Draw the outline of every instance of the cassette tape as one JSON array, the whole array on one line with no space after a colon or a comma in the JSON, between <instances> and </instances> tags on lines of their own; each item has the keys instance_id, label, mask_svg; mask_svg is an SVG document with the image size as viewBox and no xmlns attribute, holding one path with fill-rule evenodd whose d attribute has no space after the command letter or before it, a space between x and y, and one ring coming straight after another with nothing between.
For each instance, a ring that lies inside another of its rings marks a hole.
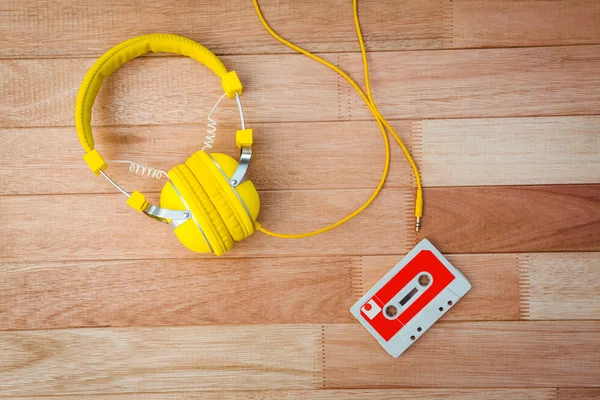
<instances>
[{"instance_id":1,"label":"cassette tape","mask_svg":"<svg viewBox=\"0 0 600 400\"><path fill-rule=\"evenodd\" d=\"M423 334L462 297L470 290L471 286L468 280L425 238L397 264L357 302L352 306L350 311L358 320L378 341L387 352L394 357L398 357L415 341Z\"/></svg>"}]
</instances>

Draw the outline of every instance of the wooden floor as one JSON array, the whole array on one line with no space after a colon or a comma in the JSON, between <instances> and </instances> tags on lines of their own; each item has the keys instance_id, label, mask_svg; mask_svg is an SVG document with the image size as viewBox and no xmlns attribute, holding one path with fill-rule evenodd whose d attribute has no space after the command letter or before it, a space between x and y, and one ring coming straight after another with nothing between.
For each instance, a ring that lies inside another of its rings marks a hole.
<instances>
[{"instance_id":1,"label":"wooden floor","mask_svg":"<svg viewBox=\"0 0 600 400\"><path fill-rule=\"evenodd\" d=\"M244 103L256 140L251 176L262 196L261 224L276 230L294 232L318 228L342 217L365 200L377 183L383 164L383 146L376 125L358 96L329 70L283 47L263 30L249 0L139 0L2 0L0 14L0 398L105 399L440 399L565 400L600 399L600 2L596 0L360 0L360 12L371 64L374 98L410 146L422 171L425 188L425 215L422 232L415 236L412 216L414 179L400 151L395 147L389 179L380 197L362 216L325 235L294 242L256 234L222 258L199 256L184 249L169 229L129 210L120 194L86 169L73 124L73 109L78 86L93 61L113 45L132 36L156 31L186 35L215 51L245 82ZM149 56L126 65L107 81L95 106L96 142L106 158L130 159L167 170L203 146L208 112L220 93L218 80L194 61L172 56ZM472 281L472 291L398 360L389 357L349 313L350 306L419 240L427 236ZM261 0L266 17L282 35L340 65L362 84L362 69L349 0ZM235 108L229 101L215 113L220 123L215 150L234 154ZM160 182L131 176L118 165L114 174L128 188L140 188L157 200Z\"/></svg>"}]
</instances>

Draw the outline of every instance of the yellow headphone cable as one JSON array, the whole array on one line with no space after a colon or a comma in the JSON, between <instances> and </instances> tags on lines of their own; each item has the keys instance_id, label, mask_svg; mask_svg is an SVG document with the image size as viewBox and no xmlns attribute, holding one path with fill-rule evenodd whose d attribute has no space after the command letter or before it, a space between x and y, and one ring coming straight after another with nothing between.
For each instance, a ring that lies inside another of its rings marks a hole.
<instances>
[{"instance_id":1,"label":"yellow headphone cable","mask_svg":"<svg viewBox=\"0 0 600 400\"><path fill-rule=\"evenodd\" d=\"M366 86L366 94L350 76L338 67L316 55L290 42L279 35L273 30L264 18L257 0L252 0L258 17L265 28L272 36L280 42L298 52L328 67L344 78L357 92L365 102L374 116L382 134L385 147L385 162L383 172L377 187L367 201L360 207L344 218L324 228L300 234L283 234L273 232L261 226L258 222L254 223L256 229L270 236L281 238L304 238L326 232L352 219L366 209L374 200L380 192L386 180L389 169L390 159L390 147L386 129L390 132L401 148L409 163L414 173L417 189L415 204L416 231L419 231L421 218L423 214L423 198L421 181L418 169L410 153L396 132L381 114L374 102L371 92L367 57L359 20L357 0L353 0L353 11L356 30L361 50Z\"/></svg>"}]
</instances>

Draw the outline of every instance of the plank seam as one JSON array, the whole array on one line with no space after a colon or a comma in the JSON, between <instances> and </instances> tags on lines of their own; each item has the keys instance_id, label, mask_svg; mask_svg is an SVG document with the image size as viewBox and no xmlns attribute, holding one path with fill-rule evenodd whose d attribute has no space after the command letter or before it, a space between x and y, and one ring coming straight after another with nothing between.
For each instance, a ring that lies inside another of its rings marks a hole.
<instances>
[{"instance_id":1,"label":"plank seam","mask_svg":"<svg viewBox=\"0 0 600 400\"><path fill-rule=\"evenodd\" d=\"M416 245L417 238L415 229L414 224L414 211L413 207L415 200L415 192L412 190L404 190L404 203L405 213L404 217L405 233L405 243L404 252L407 252Z\"/></svg>"},{"instance_id":2,"label":"plank seam","mask_svg":"<svg viewBox=\"0 0 600 400\"><path fill-rule=\"evenodd\" d=\"M348 119L351 120L352 120L352 95L353 91L348 90L347 93L347 99L348 115ZM338 76L339 78L339 75Z\"/></svg>"},{"instance_id":3,"label":"plank seam","mask_svg":"<svg viewBox=\"0 0 600 400\"><path fill-rule=\"evenodd\" d=\"M442 27L442 49L454 49L454 4L453 0L440 0L440 19Z\"/></svg>"},{"instance_id":4,"label":"plank seam","mask_svg":"<svg viewBox=\"0 0 600 400\"><path fill-rule=\"evenodd\" d=\"M337 101L338 115L337 119L339 120L343 119L341 117L341 76L338 74L336 74L337 80ZM336 54L336 64L339 68L340 63L340 53Z\"/></svg>"},{"instance_id":5,"label":"plank seam","mask_svg":"<svg viewBox=\"0 0 600 400\"><path fill-rule=\"evenodd\" d=\"M498 44L479 47L471 47L467 46L451 48L447 47L435 48L422 47L418 48L371 49L368 53L410 53L430 51L465 50L491 50L520 49L524 48L537 49L563 47L567 48L571 47L600 46L600 41L593 42L550 44L539 43L535 44L505 45ZM46 55L25 54L14 56L0 56L0 62L7 61L18 61L23 60L27 61L50 60L76 60L87 59L93 61L97 59L95 53L79 55L74 53L65 55L58 54ZM214 52L219 57L273 56L298 56L297 52L284 49L267 52L241 52L229 53ZM317 55L332 54L344 54L359 55L362 53L358 50L321 50L316 52ZM159 58L174 58L181 57L177 55L159 54L154 53L140 56L140 58L144 57ZM381 42L372 39L369 42Z\"/></svg>"},{"instance_id":6,"label":"plank seam","mask_svg":"<svg viewBox=\"0 0 600 400\"><path fill-rule=\"evenodd\" d=\"M417 121L410 121L409 128L409 148L412 156L417 166L420 170L422 162L423 146L422 144L423 140L423 123L422 119ZM413 188L416 188L416 180L414 175L411 171L410 178L411 176L411 184Z\"/></svg>"},{"instance_id":7,"label":"plank seam","mask_svg":"<svg viewBox=\"0 0 600 400\"><path fill-rule=\"evenodd\" d=\"M531 320L530 309L530 297L531 293L530 270L530 261L529 254L517 254L517 272L519 292L519 304L520 320Z\"/></svg>"},{"instance_id":8,"label":"plank seam","mask_svg":"<svg viewBox=\"0 0 600 400\"><path fill-rule=\"evenodd\" d=\"M552 394L552 400L558 400L560 397L560 388L555 388L555 389Z\"/></svg>"},{"instance_id":9,"label":"plank seam","mask_svg":"<svg viewBox=\"0 0 600 400\"><path fill-rule=\"evenodd\" d=\"M358 299L362 296L363 292L362 262L362 256L359 256L351 258L351 292L354 299Z\"/></svg>"},{"instance_id":10,"label":"plank seam","mask_svg":"<svg viewBox=\"0 0 600 400\"><path fill-rule=\"evenodd\" d=\"M326 363L325 354L325 325L319 325L319 329L315 335L316 339L315 356L315 363L313 375L314 379L314 389L322 389L326 388L325 377L325 361Z\"/></svg>"}]
</instances>

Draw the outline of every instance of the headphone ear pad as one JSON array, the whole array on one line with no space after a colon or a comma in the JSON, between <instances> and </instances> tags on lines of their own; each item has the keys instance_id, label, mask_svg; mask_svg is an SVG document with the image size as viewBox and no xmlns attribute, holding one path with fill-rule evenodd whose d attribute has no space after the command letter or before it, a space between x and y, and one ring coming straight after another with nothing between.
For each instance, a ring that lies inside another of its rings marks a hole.
<instances>
[{"instance_id":1,"label":"headphone ear pad","mask_svg":"<svg viewBox=\"0 0 600 400\"><path fill-rule=\"evenodd\" d=\"M254 226L252 216L242 197L238 191L230 186L229 181L230 177L226 173L224 169L217 163L215 157L224 160L224 164L231 164L234 168L238 165L232 158L226 155L217 153L210 155L201 151L193 155L187 160L186 164L195 175L216 208L234 240L239 241L250 236L254 231ZM251 182L246 187L244 195L249 198L252 203L259 204L258 196Z\"/></svg>"},{"instance_id":2,"label":"headphone ear pad","mask_svg":"<svg viewBox=\"0 0 600 400\"><path fill-rule=\"evenodd\" d=\"M238 162L226 154L218 153L207 154L203 152L197 152L197 156L202 159L204 164L219 184L223 194L229 201L229 205L235 212L238 217L240 224L244 224L245 230L250 233L248 236L254 232L254 222L257 218L260 210L260 199L257 191L252 181L247 180L235 187L230 187L229 180L234 173L238 166Z\"/></svg>"},{"instance_id":3,"label":"headphone ear pad","mask_svg":"<svg viewBox=\"0 0 600 400\"><path fill-rule=\"evenodd\" d=\"M213 252L217 255L222 255L233 246L233 240L228 230L214 206L195 176L184 163L173 168L169 173L170 180L163 188L161 195L161 206L166 208L184 210L190 210L193 217L179 225L174 230L179 240L190 250L198 252Z\"/></svg>"}]
</instances>

